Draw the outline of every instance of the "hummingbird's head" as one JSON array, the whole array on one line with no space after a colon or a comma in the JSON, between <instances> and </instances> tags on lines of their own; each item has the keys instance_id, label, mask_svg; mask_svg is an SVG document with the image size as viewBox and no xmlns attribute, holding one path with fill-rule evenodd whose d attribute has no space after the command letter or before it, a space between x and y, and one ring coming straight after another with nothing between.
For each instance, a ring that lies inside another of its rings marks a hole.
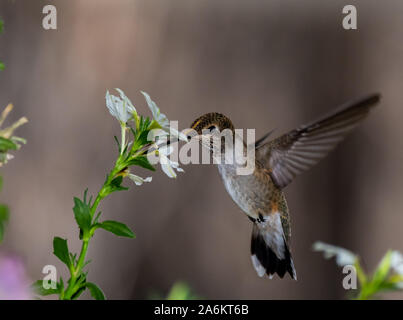
<instances>
[{"instance_id":1,"label":"hummingbird's head","mask_svg":"<svg viewBox=\"0 0 403 320\"><path fill-rule=\"evenodd\" d=\"M202 145L208 148L213 151L215 148L214 143L214 139L218 139L220 141L224 140L229 134L233 140L234 134L234 127L230 119L222 114L212 112L214 113L208 113L203 115L198 118L191 124L190 128L196 131L198 135L197 137ZM224 145L222 142L220 145L220 151L223 151Z\"/></svg>"},{"instance_id":2,"label":"hummingbird's head","mask_svg":"<svg viewBox=\"0 0 403 320\"><path fill-rule=\"evenodd\" d=\"M211 112L213 113L208 113L201 116L195 120L192 124L190 128L196 131L200 135L204 133L205 134L208 132L212 132L216 130L221 131L226 129L230 129L233 133L234 127L230 119L223 114L217 113Z\"/></svg>"}]
</instances>

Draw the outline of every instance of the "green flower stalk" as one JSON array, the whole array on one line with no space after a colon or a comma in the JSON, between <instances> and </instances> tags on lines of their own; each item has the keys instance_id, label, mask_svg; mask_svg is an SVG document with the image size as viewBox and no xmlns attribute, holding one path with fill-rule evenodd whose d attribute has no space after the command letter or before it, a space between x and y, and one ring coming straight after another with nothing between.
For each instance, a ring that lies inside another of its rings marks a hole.
<instances>
[{"instance_id":1,"label":"green flower stalk","mask_svg":"<svg viewBox=\"0 0 403 320\"><path fill-rule=\"evenodd\" d=\"M359 289L354 299L363 300L373 299L377 297L379 293L387 291L398 291L403 290L403 256L400 252L392 250L388 250L376 268L372 275L365 273L359 256L346 249L320 242L316 242L313 247L314 251L323 252L325 258L329 259L330 258L335 257L337 266L343 267L348 265L354 267L359 284Z\"/></svg>"},{"instance_id":2,"label":"green flower stalk","mask_svg":"<svg viewBox=\"0 0 403 320\"><path fill-rule=\"evenodd\" d=\"M9 210L8 206L4 204L0 204L0 243L3 241L5 229L7 223L9 219ZM3 180L1 176L0 177L0 191L1 191L3 183Z\"/></svg>"},{"instance_id":3,"label":"green flower stalk","mask_svg":"<svg viewBox=\"0 0 403 320\"><path fill-rule=\"evenodd\" d=\"M14 136L13 134L16 129L27 122L28 122L27 118L23 117L14 123L9 126L5 128L1 128L8 115L13 109L13 104L8 104L6 108L2 112L0 115L0 167L1 167L14 157L8 152L20 149L22 143L26 144L26 140L20 137ZM4 204L0 204L0 244L5 236L4 235L5 226L9 219L9 211L8 207ZM1 176L0 175L0 191L3 183Z\"/></svg>"},{"instance_id":4,"label":"green flower stalk","mask_svg":"<svg viewBox=\"0 0 403 320\"><path fill-rule=\"evenodd\" d=\"M0 116L0 167L6 163L14 157L8 152L11 150L16 150L20 149L21 145L26 143L25 139L13 135L14 131L19 127L28 122L26 117L21 118L11 125L5 128L1 128L8 115L13 109L13 104L8 104L6 108L2 112Z\"/></svg>"},{"instance_id":5,"label":"green flower stalk","mask_svg":"<svg viewBox=\"0 0 403 320\"><path fill-rule=\"evenodd\" d=\"M95 299L105 299L105 295L99 287L91 282L87 282L88 271L84 268L91 262L86 259L89 244L96 230L101 229L111 232L118 236L131 238L135 237L133 231L123 223L111 220L100 221L101 212L97 211L101 201L115 191L129 190L121 184L126 177L137 186L152 181L152 177L143 178L132 173L132 168L136 166L142 167L151 171L155 171L155 167L148 161L147 153L151 152L167 154L164 150L159 141L150 141L151 131L157 129L168 135L169 130L166 126L168 119L164 116L165 122L161 124L162 117L151 119L138 115L136 108L121 90L117 89L120 96L115 96L106 92L106 105L109 111L119 122L121 129L121 137L120 141L115 137L118 147L118 155L113 167L107 176L103 185L95 197L94 202L92 197L88 197L87 190L85 191L82 199L74 198L74 205L73 210L75 219L79 228L79 237L82 242L80 251L78 255L69 251L67 240L55 236L53 243L54 253L67 267L70 273L70 278L65 285L62 277L56 284L45 280L39 280L33 286L39 295L57 294L59 298L67 300L77 299L87 288ZM160 117L162 115L154 102L150 98L147 102L153 114L157 112ZM172 172L183 171L177 164L171 161L166 164ZM183 139L182 135L178 133L177 138ZM171 171L170 177L176 177Z\"/></svg>"}]
</instances>

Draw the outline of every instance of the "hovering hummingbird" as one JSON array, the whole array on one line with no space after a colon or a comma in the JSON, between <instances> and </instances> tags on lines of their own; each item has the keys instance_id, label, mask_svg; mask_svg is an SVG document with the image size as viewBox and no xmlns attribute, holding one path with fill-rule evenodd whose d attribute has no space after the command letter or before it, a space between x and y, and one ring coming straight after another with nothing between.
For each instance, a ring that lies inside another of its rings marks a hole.
<instances>
[{"instance_id":1,"label":"hovering hummingbird","mask_svg":"<svg viewBox=\"0 0 403 320\"><path fill-rule=\"evenodd\" d=\"M296 176L312 167L332 150L368 115L370 110L380 99L380 94L373 94L366 97L346 103L322 118L293 130L271 141L266 141L271 132L265 135L255 143L255 167L251 175L238 175L236 171L237 163L228 164L222 161L218 165L218 169L226 190L235 202L253 223L251 246L251 257L253 265L260 277L266 274L271 278L277 273L282 279L287 271L295 281L297 277L289 245L291 233L289 211L283 189L294 180ZM235 139L237 139L232 122L228 117L218 113L208 113L194 120L191 126L197 133L201 144L210 149L214 153L214 145L210 140L225 129L231 130ZM245 151L247 146L243 143Z\"/></svg>"}]
</instances>

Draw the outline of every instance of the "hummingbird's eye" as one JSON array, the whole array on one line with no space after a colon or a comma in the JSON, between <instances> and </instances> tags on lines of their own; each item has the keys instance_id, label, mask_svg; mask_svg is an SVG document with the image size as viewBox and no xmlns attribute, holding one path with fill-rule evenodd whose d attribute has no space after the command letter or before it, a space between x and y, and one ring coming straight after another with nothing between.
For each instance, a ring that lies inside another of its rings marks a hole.
<instances>
[{"instance_id":1,"label":"hummingbird's eye","mask_svg":"<svg viewBox=\"0 0 403 320\"><path fill-rule=\"evenodd\" d=\"M214 125L211 126L206 129L211 132L216 129L216 126Z\"/></svg>"}]
</instances>

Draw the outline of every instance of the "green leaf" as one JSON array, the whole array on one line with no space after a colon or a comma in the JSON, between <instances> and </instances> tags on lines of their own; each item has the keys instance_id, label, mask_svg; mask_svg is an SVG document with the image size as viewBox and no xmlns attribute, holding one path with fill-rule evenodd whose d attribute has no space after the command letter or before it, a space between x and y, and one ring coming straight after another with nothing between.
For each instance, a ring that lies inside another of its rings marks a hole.
<instances>
[{"instance_id":1,"label":"green leaf","mask_svg":"<svg viewBox=\"0 0 403 320\"><path fill-rule=\"evenodd\" d=\"M82 272L76 281L76 284L80 285L84 285L86 283L86 279L88 272Z\"/></svg>"},{"instance_id":2,"label":"green leaf","mask_svg":"<svg viewBox=\"0 0 403 320\"><path fill-rule=\"evenodd\" d=\"M9 218L9 210L7 206L3 204L0 204L0 222L7 222Z\"/></svg>"},{"instance_id":3,"label":"green leaf","mask_svg":"<svg viewBox=\"0 0 403 320\"><path fill-rule=\"evenodd\" d=\"M0 71L2 71L6 68L5 67L4 63L0 61Z\"/></svg>"},{"instance_id":4,"label":"green leaf","mask_svg":"<svg viewBox=\"0 0 403 320\"><path fill-rule=\"evenodd\" d=\"M0 32L1 34L4 30L4 22L1 18L0 20Z\"/></svg>"},{"instance_id":5,"label":"green leaf","mask_svg":"<svg viewBox=\"0 0 403 320\"><path fill-rule=\"evenodd\" d=\"M121 186L121 184L123 181L123 176L119 176L115 178L111 181L111 183L112 191L128 190L129 188Z\"/></svg>"},{"instance_id":6,"label":"green leaf","mask_svg":"<svg viewBox=\"0 0 403 320\"><path fill-rule=\"evenodd\" d=\"M85 203L79 199L75 197L74 199L75 207L74 205L73 210L75 217L75 219L80 228L85 231L89 230L91 223L90 207Z\"/></svg>"},{"instance_id":7,"label":"green leaf","mask_svg":"<svg viewBox=\"0 0 403 320\"><path fill-rule=\"evenodd\" d=\"M118 151L120 155L121 152L121 146L119 141L117 137L116 136L115 134L114 138L118 146Z\"/></svg>"},{"instance_id":8,"label":"green leaf","mask_svg":"<svg viewBox=\"0 0 403 320\"><path fill-rule=\"evenodd\" d=\"M131 229L124 224L116 221L108 220L97 224L97 227L101 228L110 232L118 236L133 238L135 237L135 235Z\"/></svg>"},{"instance_id":9,"label":"green leaf","mask_svg":"<svg viewBox=\"0 0 403 320\"><path fill-rule=\"evenodd\" d=\"M73 300L77 300L85 290L87 288L83 287L81 287L72 295L71 299Z\"/></svg>"},{"instance_id":10,"label":"green leaf","mask_svg":"<svg viewBox=\"0 0 403 320\"><path fill-rule=\"evenodd\" d=\"M0 204L0 244L3 240L4 236L5 224L8 222L9 218L9 210L7 206L3 204Z\"/></svg>"},{"instance_id":11,"label":"green leaf","mask_svg":"<svg viewBox=\"0 0 403 320\"><path fill-rule=\"evenodd\" d=\"M68 241L59 237L55 237L53 240L53 252L56 257L57 257L69 267L70 267L71 263L67 242Z\"/></svg>"},{"instance_id":12,"label":"green leaf","mask_svg":"<svg viewBox=\"0 0 403 320\"><path fill-rule=\"evenodd\" d=\"M379 285L385 280L389 272L391 266L391 262L392 252L389 250L382 259L377 268L374 274L372 281L373 284Z\"/></svg>"},{"instance_id":13,"label":"green leaf","mask_svg":"<svg viewBox=\"0 0 403 320\"><path fill-rule=\"evenodd\" d=\"M137 129L138 132L141 132L145 130L149 129L151 121L149 117L146 117L140 116L139 127Z\"/></svg>"},{"instance_id":14,"label":"green leaf","mask_svg":"<svg viewBox=\"0 0 403 320\"><path fill-rule=\"evenodd\" d=\"M0 137L0 152L5 152L9 150L15 150L17 149L17 145L9 139L3 138L5 137ZM0 65L0 70L2 70L1 67Z\"/></svg>"},{"instance_id":15,"label":"green leaf","mask_svg":"<svg viewBox=\"0 0 403 320\"><path fill-rule=\"evenodd\" d=\"M85 285L90 291L92 297L96 300L106 300L105 296L103 292L96 284L89 282L88 281Z\"/></svg>"},{"instance_id":16,"label":"green leaf","mask_svg":"<svg viewBox=\"0 0 403 320\"><path fill-rule=\"evenodd\" d=\"M83 199L84 204L87 204L87 198L88 188L86 188L84 192Z\"/></svg>"},{"instance_id":17,"label":"green leaf","mask_svg":"<svg viewBox=\"0 0 403 320\"><path fill-rule=\"evenodd\" d=\"M43 286L43 280L38 280L31 285L31 290L32 288L33 292L39 295L44 296L55 294L59 294L60 286L56 285L56 289L51 289L53 288L47 289L46 290Z\"/></svg>"},{"instance_id":18,"label":"green leaf","mask_svg":"<svg viewBox=\"0 0 403 320\"><path fill-rule=\"evenodd\" d=\"M130 188L121 186L122 180L123 182L123 178L120 174L119 176L113 179L103 190L101 195L103 198L110 194L111 193L116 191L127 190Z\"/></svg>"},{"instance_id":19,"label":"green leaf","mask_svg":"<svg viewBox=\"0 0 403 320\"><path fill-rule=\"evenodd\" d=\"M151 123L151 119L149 117L145 117L147 118L144 118L144 120L142 124L142 129L141 129L142 131L148 129L149 129Z\"/></svg>"},{"instance_id":20,"label":"green leaf","mask_svg":"<svg viewBox=\"0 0 403 320\"><path fill-rule=\"evenodd\" d=\"M130 160L128 165L130 166L132 165L136 165L152 171L155 171L156 169L150 163L147 158L148 157L142 156L137 156L137 157Z\"/></svg>"},{"instance_id":21,"label":"green leaf","mask_svg":"<svg viewBox=\"0 0 403 320\"><path fill-rule=\"evenodd\" d=\"M133 143L132 147L132 151L133 153L137 151L142 147L148 143L150 141L147 139L150 130L145 130L140 133ZM135 135L134 131L132 129L133 135Z\"/></svg>"},{"instance_id":22,"label":"green leaf","mask_svg":"<svg viewBox=\"0 0 403 320\"><path fill-rule=\"evenodd\" d=\"M360 260L357 258L354 264L355 269L356 267L357 277L358 279L361 287L363 287L366 285L367 281L367 276L364 271L360 263Z\"/></svg>"}]
</instances>

